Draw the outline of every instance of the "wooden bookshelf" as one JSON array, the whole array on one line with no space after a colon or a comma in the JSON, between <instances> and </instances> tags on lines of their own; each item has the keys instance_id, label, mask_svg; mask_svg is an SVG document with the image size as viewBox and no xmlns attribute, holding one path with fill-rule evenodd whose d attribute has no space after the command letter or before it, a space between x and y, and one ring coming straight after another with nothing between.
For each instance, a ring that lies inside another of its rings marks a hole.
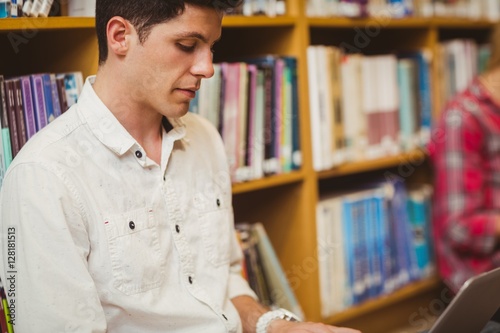
<instances>
[{"instance_id":1,"label":"wooden bookshelf","mask_svg":"<svg viewBox=\"0 0 500 333\"><path fill-rule=\"evenodd\" d=\"M234 16L225 16L222 23L224 27L232 27L234 28L239 27L243 28L247 27L275 27L292 26L296 24L297 20L293 17L274 17L258 16L254 17Z\"/></svg>"},{"instance_id":2,"label":"wooden bookshelf","mask_svg":"<svg viewBox=\"0 0 500 333\"><path fill-rule=\"evenodd\" d=\"M318 268L313 265L318 260L317 251L315 216L320 187L324 183L333 184L342 179L375 170L382 170L397 167L401 161L426 159L426 153L421 150L390 157L344 164L327 171L315 172L312 165L311 133L309 115L306 50L308 46L323 43L334 45L351 41L357 32L353 28L378 24L382 32L370 41L366 51L383 52L424 47L434 50L439 41L454 37L471 37L484 41L494 24L490 21L440 18L425 19L421 18L394 19L380 18L351 19L345 18L306 18L305 13L305 0L287 0L289 15L276 18L228 16L223 19L222 40L216 45L215 62L222 61L237 57L266 54L283 54L297 57L298 63L301 142L303 163L302 169L288 174L282 174L233 185L233 201L236 222L262 222L266 228L287 276L296 282L292 285L308 320L325 322L365 329L364 333L382 333L393 329L395 325L407 323L408 316L420 306L428 306L429 302L439 296L442 286L439 279L435 277L411 284L391 294L369 301L328 318L322 318L320 308ZM61 72L79 70L86 76L93 74L97 71L97 41L95 35L93 18L52 17L40 18L0 19L0 46L3 60L0 64L0 73L6 76L37 72ZM13 33L26 40L15 47L8 36ZM440 79L434 71L433 81ZM435 107L434 114L440 112Z\"/></svg>"},{"instance_id":3,"label":"wooden bookshelf","mask_svg":"<svg viewBox=\"0 0 500 333\"><path fill-rule=\"evenodd\" d=\"M95 18L71 17L59 17L37 18L31 18L23 17L21 18L11 18L1 19L0 24L0 32L15 32L35 29L40 30L56 30L79 29L94 29L95 23Z\"/></svg>"},{"instance_id":4,"label":"wooden bookshelf","mask_svg":"<svg viewBox=\"0 0 500 333\"><path fill-rule=\"evenodd\" d=\"M426 153L421 149L417 149L408 153L403 153L398 155L385 157L377 159L360 161L348 163L339 166L326 171L318 172L318 179L326 179L336 177L340 177L353 174L375 170L391 168L404 164L419 165L423 163L427 157Z\"/></svg>"}]
</instances>

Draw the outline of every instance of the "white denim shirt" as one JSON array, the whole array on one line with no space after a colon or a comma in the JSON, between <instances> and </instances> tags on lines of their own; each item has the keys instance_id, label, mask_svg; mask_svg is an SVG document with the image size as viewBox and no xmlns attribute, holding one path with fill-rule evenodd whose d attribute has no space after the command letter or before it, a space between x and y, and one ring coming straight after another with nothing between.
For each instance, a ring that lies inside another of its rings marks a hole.
<instances>
[{"instance_id":1,"label":"white denim shirt","mask_svg":"<svg viewBox=\"0 0 500 333\"><path fill-rule=\"evenodd\" d=\"M163 133L161 166L149 159L144 150L104 105L92 89L92 76L86 82L78 103L31 139L15 159L6 173L0 196L1 250L1 275L13 312L15 333L104 332L136 333L181 332L242 332L241 321L230 299L239 295L255 296L241 275L241 251L234 233L230 178L223 144L217 132L207 121L191 113L179 119L168 119L174 129Z\"/></svg>"}]
</instances>

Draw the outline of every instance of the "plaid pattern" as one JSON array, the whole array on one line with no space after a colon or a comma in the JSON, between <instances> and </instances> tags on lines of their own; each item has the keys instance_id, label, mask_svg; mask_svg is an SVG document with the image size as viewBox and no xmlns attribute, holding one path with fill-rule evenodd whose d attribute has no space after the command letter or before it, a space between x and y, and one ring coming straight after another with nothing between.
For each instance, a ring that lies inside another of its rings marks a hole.
<instances>
[{"instance_id":1,"label":"plaid pattern","mask_svg":"<svg viewBox=\"0 0 500 333\"><path fill-rule=\"evenodd\" d=\"M428 148L434 168L435 187L433 211L433 233L438 266L440 274L447 284L456 292L469 277L500 266L500 250L496 243L495 228L495 220L500 218L500 106L493 101L484 87L477 78L467 89L449 102L433 132L433 137Z\"/></svg>"}]
</instances>

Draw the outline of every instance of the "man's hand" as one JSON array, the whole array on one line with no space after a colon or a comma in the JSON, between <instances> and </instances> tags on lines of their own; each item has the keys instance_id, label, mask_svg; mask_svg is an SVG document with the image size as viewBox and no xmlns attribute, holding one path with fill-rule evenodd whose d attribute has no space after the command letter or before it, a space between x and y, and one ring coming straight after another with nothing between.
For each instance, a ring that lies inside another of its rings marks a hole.
<instances>
[{"instance_id":1,"label":"man's hand","mask_svg":"<svg viewBox=\"0 0 500 333\"><path fill-rule=\"evenodd\" d=\"M270 323L267 329L267 333L361 333L360 331L350 328L338 327L327 325L321 323L305 322L292 322L284 320L275 320Z\"/></svg>"},{"instance_id":2,"label":"man's hand","mask_svg":"<svg viewBox=\"0 0 500 333\"><path fill-rule=\"evenodd\" d=\"M360 331L348 328L331 326L320 323L306 322L293 322L280 319L272 320L267 328L267 333L361 333ZM248 296L237 296L231 300L239 312L243 327L243 331L246 333L254 333L256 328L256 324L259 317L267 311L269 310L255 300Z\"/></svg>"}]
</instances>

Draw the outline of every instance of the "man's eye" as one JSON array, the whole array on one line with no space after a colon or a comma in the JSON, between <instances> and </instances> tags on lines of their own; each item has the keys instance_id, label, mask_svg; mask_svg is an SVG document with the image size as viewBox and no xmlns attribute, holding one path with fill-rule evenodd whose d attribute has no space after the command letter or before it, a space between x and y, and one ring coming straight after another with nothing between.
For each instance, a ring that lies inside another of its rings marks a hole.
<instances>
[{"instance_id":1,"label":"man's eye","mask_svg":"<svg viewBox=\"0 0 500 333\"><path fill-rule=\"evenodd\" d=\"M177 45L182 51L187 52L193 52L195 48L195 46L193 45L187 45L179 43Z\"/></svg>"}]
</instances>

